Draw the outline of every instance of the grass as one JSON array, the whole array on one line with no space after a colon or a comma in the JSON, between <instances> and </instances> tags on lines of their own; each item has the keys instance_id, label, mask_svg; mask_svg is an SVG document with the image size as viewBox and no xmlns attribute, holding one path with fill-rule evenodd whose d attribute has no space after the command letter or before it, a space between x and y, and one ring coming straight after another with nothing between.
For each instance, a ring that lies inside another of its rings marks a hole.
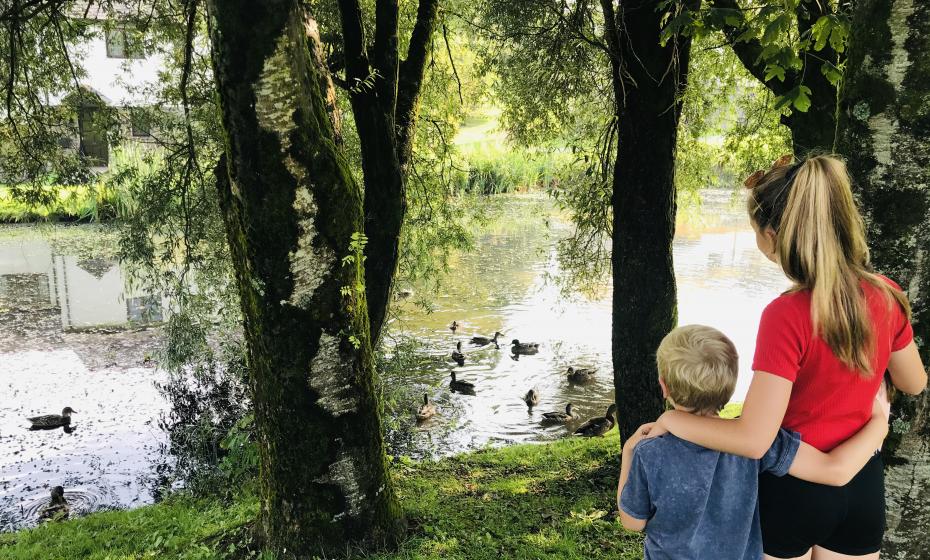
<instances>
[{"instance_id":1,"label":"grass","mask_svg":"<svg viewBox=\"0 0 930 560\"><path fill-rule=\"evenodd\" d=\"M122 170L129 168L144 172L150 172L155 166L147 156L147 150L134 143L126 143L114 148L111 153L110 165L107 171L96 176L89 183L72 185L59 183L52 177L45 178L45 183L38 185L21 185L23 191L28 192L28 202L22 194L16 196L9 185L0 184L0 223L9 223L61 221L100 222L108 221L121 217L132 204L131 195L112 183L112 176Z\"/></svg>"},{"instance_id":2,"label":"grass","mask_svg":"<svg viewBox=\"0 0 930 560\"><path fill-rule=\"evenodd\" d=\"M549 444L516 446L470 453L436 462L410 463L397 460L393 472L399 497L410 523L409 534L397 550L365 556L373 560L453 559L462 560L537 559L579 560L600 558L618 560L642 558L642 536L624 531L607 513L613 509L619 465L619 440L615 432L608 437L586 440L572 438ZM104 512L83 518L0 536L0 558L7 560L57 560L230 559L250 556L244 540L248 527L258 510L257 500L249 493L230 504L177 497L166 502L129 511Z\"/></svg>"},{"instance_id":3,"label":"grass","mask_svg":"<svg viewBox=\"0 0 930 560\"><path fill-rule=\"evenodd\" d=\"M32 203L21 200L13 196L9 188L0 186L0 222L13 223L47 221L100 221L109 217L105 209L112 199L112 195L100 184L95 183L87 185L51 185L42 187L44 203Z\"/></svg>"}]
</instances>

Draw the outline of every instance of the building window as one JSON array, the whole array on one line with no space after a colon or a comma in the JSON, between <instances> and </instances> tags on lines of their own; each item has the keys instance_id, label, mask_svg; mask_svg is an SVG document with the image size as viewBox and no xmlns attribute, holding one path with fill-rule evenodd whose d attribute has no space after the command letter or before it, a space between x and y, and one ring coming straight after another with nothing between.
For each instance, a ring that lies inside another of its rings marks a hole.
<instances>
[{"instance_id":1,"label":"building window","mask_svg":"<svg viewBox=\"0 0 930 560\"><path fill-rule=\"evenodd\" d=\"M108 166L108 141L104 124L101 117L100 109L93 107L81 107L78 112L78 125L80 141L80 153L91 166Z\"/></svg>"},{"instance_id":2,"label":"building window","mask_svg":"<svg viewBox=\"0 0 930 560\"><path fill-rule=\"evenodd\" d=\"M105 31L106 55L110 58L118 58L141 59L145 58L142 42L142 35L138 30L127 26L118 26Z\"/></svg>"},{"instance_id":3,"label":"building window","mask_svg":"<svg viewBox=\"0 0 930 560\"><path fill-rule=\"evenodd\" d=\"M141 138L146 138L151 136L150 127L150 120L143 110L132 108L129 113L130 115L130 125L132 137Z\"/></svg>"}]
</instances>

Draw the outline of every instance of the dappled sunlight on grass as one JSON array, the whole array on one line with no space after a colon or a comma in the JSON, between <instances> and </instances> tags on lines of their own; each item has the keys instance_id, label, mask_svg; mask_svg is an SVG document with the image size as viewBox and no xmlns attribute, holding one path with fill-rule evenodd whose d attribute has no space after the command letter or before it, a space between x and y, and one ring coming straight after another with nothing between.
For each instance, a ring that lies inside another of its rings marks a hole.
<instances>
[{"instance_id":1,"label":"dappled sunlight on grass","mask_svg":"<svg viewBox=\"0 0 930 560\"><path fill-rule=\"evenodd\" d=\"M624 531L609 512L613 509L619 465L620 442L615 432L608 437L589 439L571 438L550 444L532 444L476 452L434 462L394 464L393 472L397 491L410 523L409 534L398 550L363 557L381 560L422 559L498 560L502 558L576 560L598 558L617 560L641 558L642 536ZM91 560L156 558L203 559L246 559L251 548L248 528L258 512L257 499L248 494L228 504L212 501L170 500L165 503L123 512L107 512L72 521L0 536L0 558L14 560L87 558Z\"/></svg>"}]
</instances>

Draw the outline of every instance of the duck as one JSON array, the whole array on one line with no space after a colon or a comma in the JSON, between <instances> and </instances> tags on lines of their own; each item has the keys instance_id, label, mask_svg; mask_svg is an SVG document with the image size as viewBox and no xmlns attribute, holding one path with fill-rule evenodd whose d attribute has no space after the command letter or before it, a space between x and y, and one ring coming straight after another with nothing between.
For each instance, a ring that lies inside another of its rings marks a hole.
<instances>
[{"instance_id":1,"label":"duck","mask_svg":"<svg viewBox=\"0 0 930 560\"><path fill-rule=\"evenodd\" d=\"M567 375L569 382L580 384L586 383L592 381L597 370L597 368L576 368L569 366L567 370Z\"/></svg>"},{"instance_id":2,"label":"duck","mask_svg":"<svg viewBox=\"0 0 930 560\"><path fill-rule=\"evenodd\" d=\"M64 496L64 490L62 486L56 486L51 490L49 503L41 508L39 512L39 521L57 521L67 519L70 513L70 508Z\"/></svg>"},{"instance_id":3,"label":"duck","mask_svg":"<svg viewBox=\"0 0 930 560\"><path fill-rule=\"evenodd\" d=\"M571 403L568 403L565 408L565 412L559 411L549 412L543 413L541 423L546 424L556 424L570 422L576 418L573 414L572 409L573 407Z\"/></svg>"},{"instance_id":4,"label":"duck","mask_svg":"<svg viewBox=\"0 0 930 560\"><path fill-rule=\"evenodd\" d=\"M526 342L521 342L515 338L511 343L511 351L515 354L523 354L528 355L537 353L539 345L538 343Z\"/></svg>"},{"instance_id":5,"label":"duck","mask_svg":"<svg viewBox=\"0 0 930 560\"><path fill-rule=\"evenodd\" d=\"M456 350L453 350L451 356L453 361L460 366L464 366L465 362L465 355L461 351L461 341L459 341L456 346Z\"/></svg>"},{"instance_id":6,"label":"duck","mask_svg":"<svg viewBox=\"0 0 930 560\"><path fill-rule=\"evenodd\" d=\"M430 403L428 396L425 392L423 395L423 403L418 409L416 413L416 418L419 423L428 419L436 414L436 408L434 404Z\"/></svg>"},{"instance_id":7,"label":"duck","mask_svg":"<svg viewBox=\"0 0 930 560\"><path fill-rule=\"evenodd\" d=\"M534 388L528 391L524 396L523 399L526 404L530 408L534 407L539 401L539 392Z\"/></svg>"},{"instance_id":8,"label":"duck","mask_svg":"<svg viewBox=\"0 0 930 560\"><path fill-rule=\"evenodd\" d=\"M70 407L65 407L62 411L61 415L57 415L53 414L27 418L31 425L30 429L51 429L70 425L72 413L76 413L77 412Z\"/></svg>"},{"instance_id":9,"label":"duck","mask_svg":"<svg viewBox=\"0 0 930 560\"><path fill-rule=\"evenodd\" d=\"M499 332L495 332L493 337L491 338L480 336L475 336L471 338L471 344L476 345L482 346L487 345L493 343L497 344L497 339L503 334Z\"/></svg>"},{"instance_id":10,"label":"duck","mask_svg":"<svg viewBox=\"0 0 930 560\"><path fill-rule=\"evenodd\" d=\"M458 325L457 321L453 320L454 321L450 324L449 328L453 333L454 334L458 328L459 324Z\"/></svg>"},{"instance_id":11,"label":"duck","mask_svg":"<svg viewBox=\"0 0 930 560\"><path fill-rule=\"evenodd\" d=\"M616 404L612 403L608 408L605 416L592 418L585 422L575 430L574 434L585 437L602 436L612 429L615 424L614 415L616 411Z\"/></svg>"},{"instance_id":12,"label":"duck","mask_svg":"<svg viewBox=\"0 0 930 560\"><path fill-rule=\"evenodd\" d=\"M455 371L450 371L451 380L449 385L451 390L460 392L465 393L474 393L475 384L467 381L457 380Z\"/></svg>"}]
</instances>

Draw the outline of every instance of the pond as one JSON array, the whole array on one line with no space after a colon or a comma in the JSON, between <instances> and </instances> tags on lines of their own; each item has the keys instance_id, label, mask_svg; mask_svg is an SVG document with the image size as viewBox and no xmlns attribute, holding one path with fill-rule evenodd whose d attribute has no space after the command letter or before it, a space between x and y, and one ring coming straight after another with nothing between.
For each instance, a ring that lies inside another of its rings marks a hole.
<instances>
[{"instance_id":1,"label":"pond","mask_svg":"<svg viewBox=\"0 0 930 560\"><path fill-rule=\"evenodd\" d=\"M0 501L0 531L30 524L51 486L62 485L78 513L112 507L130 507L152 502L152 468L166 438L156 425L167 404L154 385L166 377L152 364L160 343L159 323L169 311L164 299L135 286L113 255L117 241L115 231L99 226L7 226L0 229ZM395 354L408 353L407 368L392 373L385 386L405 388L385 396L396 400L388 441L392 453L420 458L446 455L486 445L544 441L567 436L574 425L541 427L540 413L563 409L569 401L582 418L602 414L613 397L610 361L611 305L608 284L595 289L592 297L563 291L556 242L571 231L565 217L543 196L502 197L490 222L477 233L474 251L453 256L439 294L420 286L404 286L393 310L387 345ZM702 208L682 213L674 246L681 324L700 322L718 327L732 338L741 354L741 375L735 399L740 400L747 387L756 326L763 306L788 286L779 269L760 255L737 194L727 190L704 191ZM29 431L26 417L59 412L67 405L75 409L71 430ZM568 366L597 367L595 381L586 385L569 385L565 373ZM424 392L438 405L436 417L416 426L412 414ZM475 396L449 392L449 371L454 368L460 377L476 384ZM509 351L511 339L539 343L537 355L513 357ZM496 330L503 333L501 348L470 346L471 335L491 336ZM540 403L530 411L520 398L532 387L540 393ZM451 352L461 339L466 362L461 368L451 361ZM454 320L460 326L454 334L448 327Z\"/></svg>"}]
</instances>

